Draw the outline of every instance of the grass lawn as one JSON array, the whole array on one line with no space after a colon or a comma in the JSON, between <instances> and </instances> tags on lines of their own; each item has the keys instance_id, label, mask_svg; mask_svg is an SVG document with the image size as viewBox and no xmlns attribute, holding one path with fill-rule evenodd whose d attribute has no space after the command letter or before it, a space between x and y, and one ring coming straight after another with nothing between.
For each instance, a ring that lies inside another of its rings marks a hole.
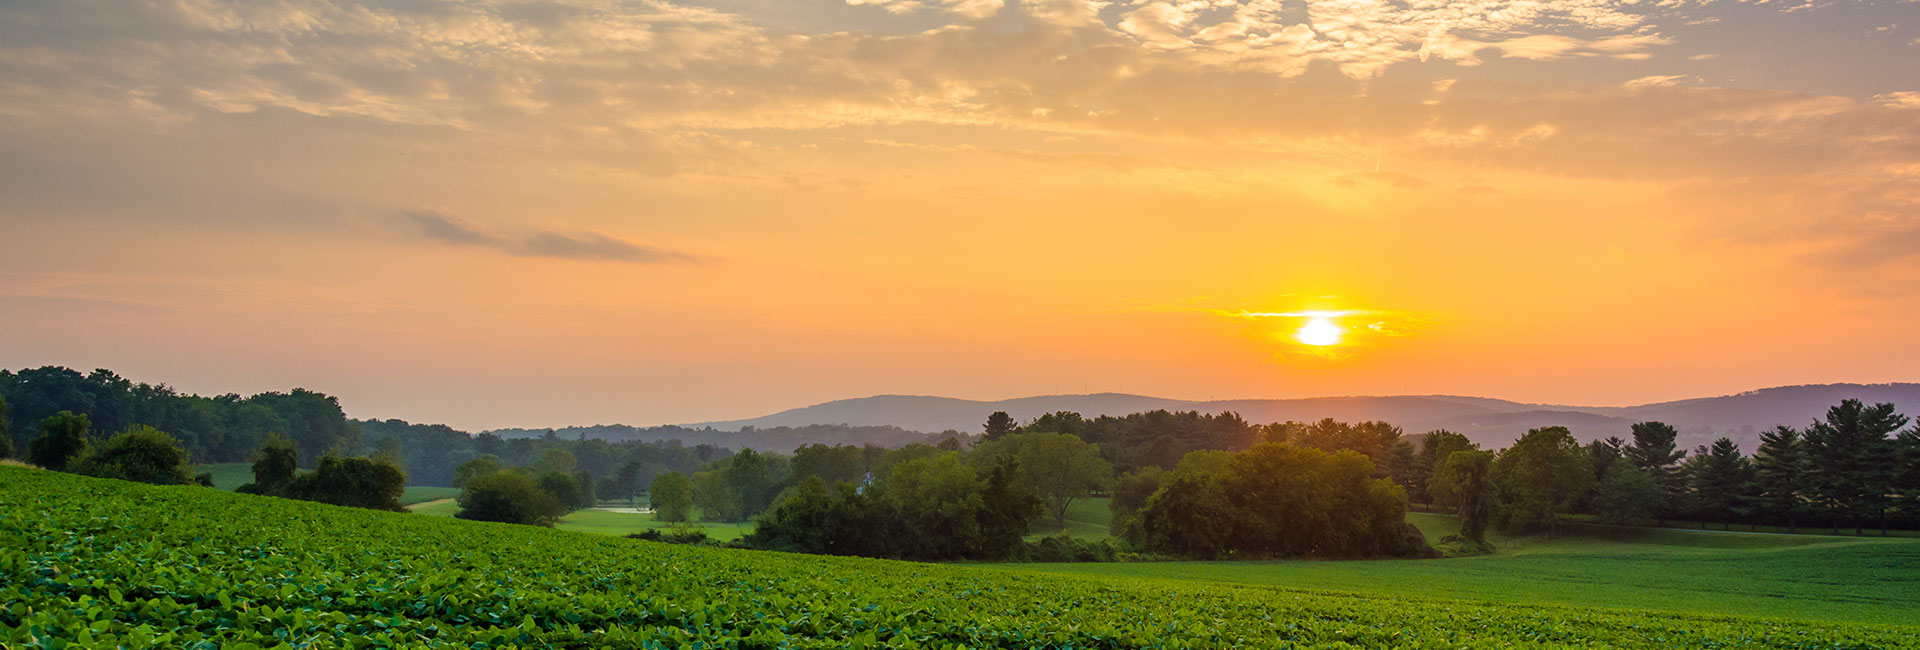
<instances>
[{"instance_id":1,"label":"grass lawn","mask_svg":"<svg viewBox=\"0 0 1920 650\"><path fill-rule=\"evenodd\" d=\"M1030 526L1030 532L1025 539L1034 540L1063 533L1077 539L1096 540L1109 537L1108 522L1112 519L1107 497L1080 498L1070 503L1067 511L1066 526L1062 528L1055 525L1050 515L1043 515L1042 519Z\"/></svg>"},{"instance_id":2,"label":"grass lawn","mask_svg":"<svg viewBox=\"0 0 1920 650\"><path fill-rule=\"evenodd\" d=\"M456 498L460 492L459 488L430 486L407 486L401 498L402 505L411 505L431 501Z\"/></svg>"},{"instance_id":3,"label":"grass lawn","mask_svg":"<svg viewBox=\"0 0 1920 650\"><path fill-rule=\"evenodd\" d=\"M223 490L233 490L252 481L253 477L250 463L235 463L205 464L195 466L192 470L194 474L205 473L211 473L215 488Z\"/></svg>"},{"instance_id":4,"label":"grass lawn","mask_svg":"<svg viewBox=\"0 0 1920 650\"><path fill-rule=\"evenodd\" d=\"M1494 555L1424 560L1208 562L1167 562L1106 564L983 565L983 570L1011 570L1124 578L1266 585L1390 596L1430 597L1515 603L1535 603L1849 622L1920 625L1920 540L1752 534L1574 525L1559 538L1489 536L1500 549ZM1458 530L1456 521L1441 515L1408 515L1431 539Z\"/></svg>"},{"instance_id":5,"label":"grass lawn","mask_svg":"<svg viewBox=\"0 0 1920 650\"><path fill-rule=\"evenodd\" d=\"M590 510L577 510L564 516L556 529L612 536L624 536L654 528L668 528L672 524L656 521L652 514L638 514ZM692 522L692 527L705 531L710 538L725 541L736 539L752 531L754 525L750 522L735 523L715 522ZM412 505L411 512L424 515L450 517L459 510L456 501L450 498Z\"/></svg>"}]
</instances>

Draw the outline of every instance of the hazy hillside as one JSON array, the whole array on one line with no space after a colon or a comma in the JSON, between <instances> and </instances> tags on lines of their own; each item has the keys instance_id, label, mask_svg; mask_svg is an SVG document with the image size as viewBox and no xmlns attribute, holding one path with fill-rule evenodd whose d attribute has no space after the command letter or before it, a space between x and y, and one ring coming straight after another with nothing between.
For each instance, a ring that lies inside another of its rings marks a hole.
<instances>
[{"instance_id":1,"label":"hazy hillside","mask_svg":"<svg viewBox=\"0 0 1920 650\"><path fill-rule=\"evenodd\" d=\"M1626 435L1632 421L1663 420L1681 429L1683 445L1702 444L1719 435L1732 435L1750 452L1758 433L1779 424L1803 426L1843 399L1854 397L1870 402L1892 402L1908 414L1920 409L1920 384L1896 384L1833 384L1768 388L1738 394L1623 407L1595 407L1520 403L1496 399L1456 396L1405 396L1189 401L1121 394L1063 395L984 401L938 397L888 395L835 401L750 419L692 424L687 427L735 430L747 425L759 428L829 424L896 427L932 433L948 429L977 434L988 414L1004 410L1022 422L1052 411L1074 411L1086 416L1119 415L1157 409L1216 412L1235 411L1253 423L1326 419L1391 421L1411 433L1446 427L1486 445L1504 445L1534 426L1567 425L1583 440Z\"/></svg>"}]
</instances>

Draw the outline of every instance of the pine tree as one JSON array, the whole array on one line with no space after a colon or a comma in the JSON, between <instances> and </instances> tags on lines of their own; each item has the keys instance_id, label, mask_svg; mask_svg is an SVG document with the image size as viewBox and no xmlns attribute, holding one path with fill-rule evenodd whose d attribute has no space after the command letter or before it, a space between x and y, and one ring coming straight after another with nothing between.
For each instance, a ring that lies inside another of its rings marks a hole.
<instances>
[{"instance_id":1,"label":"pine tree","mask_svg":"<svg viewBox=\"0 0 1920 650\"><path fill-rule=\"evenodd\" d=\"M1754 459L1759 507L1771 516L1785 519L1790 533L1797 533L1797 518L1805 509L1810 467L1805 445L1798 430L1787 426L1779 426L1774 431L1762 434L1761 442Z\"/></svg>"},{"instance_id":2,"label":"pine tree","mask_svg":"<svg viewBox=\"0 0 1920 650\"><path fill-rule=\"evenodd\" d=\"M1893 403L1881 403L1869 408L1857 399L1849 399L1830 409L1824 421L1816 421L1805 433L1804 439L1812 462L1812 488L1820 503L1833 519L1834 533L1838 533L1843 519L1852 519L1857 535L1863 533L1865 518L1870 515L1879 516L1883 536L1885 532L1885 514L1893 481L1895 449L1891 435L1906 425L1908 418L1895 412Z\"/></svg>"},{"instance_id":3,"label":"pine tree","mask_svg":"<svg viewBox=\"0 0 1920 650\"><path fill-rule=\"evenodd\" d=\"M1687 453L1677 448L1677 430L1670 425L1655 421L1634 423L1631 427L1633 444L1622 449L1625 456L1638 468L1650 473L1662 487L1667 502L1662 508L1657 523L1664 524L1665 517L1679 507L1686 485L1676 466Z\"/></svg>"},{"instance_id":4,"label":"pine tree","mask_svg":"<svg viewBox=\"0 0 1920 650\"><path fill-rule=\"evenodd\" d=\"M1703 517L1703 522L1716 520L1723 523L1723 529L1730 528L1731 520L1744 514L1748 507L1750 490L1754 480L1754 469L1731 439L1722 437L1709 446L1699 446L1687 464L1686 476L1689 481L1694 510Z\"/></svg>"}]
</instances>

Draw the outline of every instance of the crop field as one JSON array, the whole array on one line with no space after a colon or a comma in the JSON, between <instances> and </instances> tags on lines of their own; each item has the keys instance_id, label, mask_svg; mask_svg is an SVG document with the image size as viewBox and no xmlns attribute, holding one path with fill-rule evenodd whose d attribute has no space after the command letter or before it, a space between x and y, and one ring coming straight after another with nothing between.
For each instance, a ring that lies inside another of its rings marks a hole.
<instances>
[{"instance_id":1,"label":"crop field","mask_svg":"<svg viewBox=\"0 0 1920 650\"><path fill-rule=\"evenodd\" d=\"M1920 628L1542 606L1479 604L1435 599L1378 597L1187 581L1048 576L962 567L678 546L544 529L353 509L188 487L157 487L0 466L0 642L14 647L352 647L1049 648L1374 647L1905 648L1920 647Z\"/></svg>"},{"instance_id":2,"label":"crop field","mask_svg":"<svg viewBox=\"0 0 1920 650\"><path fill-rule=\"evenodd\" d=\"M1047 573L1293 587L1394 596L1437 597L1506 602L1530 602L1867 623L1920 624L1920 540L1622 528L1575 525L1558 539L1490 537L1501 549L1494 555L1428 560L1224 562L997 565ZM1413 514L1409 516L1431 539L1457 531L1457 522L1445 516Z\"/></svg>"}]
</instances>

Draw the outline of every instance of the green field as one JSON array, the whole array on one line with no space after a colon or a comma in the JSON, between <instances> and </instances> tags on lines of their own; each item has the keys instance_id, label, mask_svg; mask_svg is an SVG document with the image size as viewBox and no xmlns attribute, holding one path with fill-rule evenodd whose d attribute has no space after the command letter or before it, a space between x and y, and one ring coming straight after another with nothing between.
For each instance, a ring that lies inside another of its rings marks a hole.
<instances>
[{"instance_id":1,"label":"green field","mask_svg":"<svg viewBox=\"0 0 1920 650\"><path fill-rule=\"evenodd\" d=\"M1428 560L1222 562L995 565L1027 572L1290 587L1395 596L1434 597L1503 602L1536 602L1588 607L1623 607L1652 610L1869 623L1920 624L1920 540L1688 531L1575 525L1558 539L1491 536L1499 550L1494 555ZM1439 515L1408 515L1431 539L1457 531L1456 521Z\"/></svg>"},{"instance_id":2,"label":"green field","mask_svg":"<svg viewBox=\"0 0 1920 650\"><path fill-rule=\"evenodd\" d=\"M194 474L205 473L212 474L215 487L224 490L233 490L252 481L251 464L247 463L198 464L193 470ZM452 487L408 486L401 499L402 505L411 505L441 499L448 499L457 497L460 491Z\"/></svg>"},{"instance_id":3,"label":"green field","mask_svg":"<svg viewBox=\"0 0 1920 650\"><path fill-rule=\"evenodd\" d=\"M672 524L656 521L651 514L624 513L595 510L577 510L564 516L556 527L565 530L603 535L622 536L641 532L648 529L668 529ZM721 541L734 540L752 531L753 523L691 522L690 527L706 532L709 538ZM458 505L451 498L444 500L427 502L411 508L411 512L430 516L451 517L458 511Z\"/></svg>"},{"instance_id":4,"label":"green field","mask_svg":"<svg viewBox=\"0 0 1920 650\"><path fill-rule=\"evenodd\" d=\"M205 464L195 466L192 471L196 475L202 473L211 473L215 488L223 490L233 490L241 486L252 482L253 478L250 463L233 463Z\"/></svg>"},{"instance_id":5,"label":"green field","mask_svg":"<svg viewBox=\"0 0 1920 650\"><path fill-rule=\"evenodd\" d=\"M540 528L347 508L184 486L154 487L0 465L0 636L0 644L12 647L465 647L932 648L1519 647L1920 648L1920 626L1848 624L1546 605L1478 603L1414 597L1377 597L1192 580L1062 576L1024 571L679 546Z\"/></svg>"},{"instance_id":6,"label":"green field","mask_svg":"<svg viewBox=\"0 0 1920 650\"><path fill-rule=\"evenodd\" d=\"M1070 504L1067 511L1066 526L1063 528L1056 526L1051 518L1043 516L1042 520L1033 525L1027 539L1032 540L1064 533L1073 538L1088 540L1097 540L1109 537L1108 523L1112 517L1109 508L1109 499L1104 497L1078 499Z\"/></svg>"}]
</instances>

